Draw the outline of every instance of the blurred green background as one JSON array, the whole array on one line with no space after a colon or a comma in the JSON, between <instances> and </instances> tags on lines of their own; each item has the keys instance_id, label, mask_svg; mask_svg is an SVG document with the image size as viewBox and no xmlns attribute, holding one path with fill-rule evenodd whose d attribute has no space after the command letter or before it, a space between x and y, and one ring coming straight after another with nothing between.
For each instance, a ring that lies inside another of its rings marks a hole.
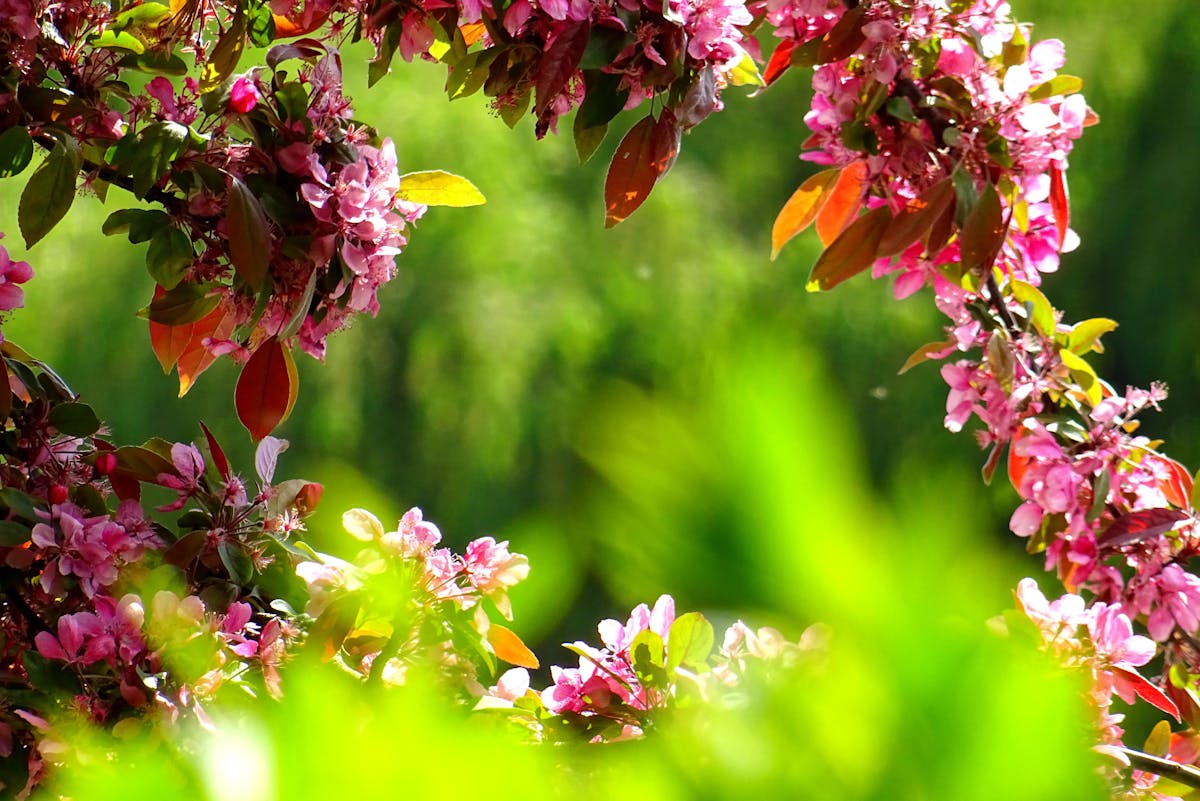
<instances>
[{"instance_id":1,"label":"blurred green background","mask_svg":"<svg viewBox=\"0 0 1200 801\"><path fill-rule=\"evenodd\" d=\"M484 208L431 210L400 260L400 277L382 293L383 313L332 339L324 366L301 356L302 388L294 414L277 433L292 442L279 473L322 481L328 490L311 536L317 547L338 550L340 511L361 504L387 521L418 504L454 545L491 533L531 556L533 576L513 594L521 633L546 657L552 643L589 636L595 621L670 590L683 608L738 611L766 623L787 610L762 576L762 545L749 536L743 470L711 437L737 437L749 423L736 406L714 421L704 405L739 360L770 350L821 387L820 405L803 405L795 446L815 470L837 471L846 459L863 468L871 493L884 499L915 554L948 548L922 537L925 526L949 528L960 551L996 545L993 581L978 584L984 609L1003 609L1016 578L1041 568L1006 531L1015 496L1007 486L984 487L977 476L983 457L971 438L943 431L945 387L933 366L895 375L910 352L939 336L941 323L927 294L897 304L888 283L858 279L824 297L802 289L818 248L812 235L794 241L774 264L768 261L770 225L778 208L813 168L798 159L809 86L798 70L756 99L733 87L725 92L726 109L687 135L680 160L643 208L614 231L603 229L602 177L617 140L638 117L623 117L590 165L578 167L568 130L536 143L528 120L512 132L475 97L447 103L438 65L404 64L370 92L356 50L346 85L360 116L397 141L402 171L441 168L468 176L490 199ZM1133 6L1117 0L1018 0L1016 14L1068 43L1068 72L1080 75L1103 124L1089 130L1072 155L1073 223L1084 244L1045 285L1070 320L1104 314L1122 322L1098 367L1116 386L1164 378L1175 390L1165 414L1146 427L1188 464L1200 462L1200 420L1190 413L1200 377L1194 297L1200 296L1200 273L1190 265L1198 248L1195 133L1200 107L1189 85L1200 51L1200 18L1190 0L1158 0ZM176 401L176 379L161 375L135 312L151 295L142 249L98 233L103 216L124 204L115 190L106 205L81 197L66 221L26 257L16 231L17 180L0 185L0 226L12 255L32 261L37 275L27 287L27 306L5 322L5 335L56 366L111 424L116 440L193 439L203 418L249 474L251 444L233 416L234 365L216 364L186 399ZM781 390L764 368L741 391L747 403ZM846 524L837 533L870 550L871 533Z\"/></svg>"}]
</instances>

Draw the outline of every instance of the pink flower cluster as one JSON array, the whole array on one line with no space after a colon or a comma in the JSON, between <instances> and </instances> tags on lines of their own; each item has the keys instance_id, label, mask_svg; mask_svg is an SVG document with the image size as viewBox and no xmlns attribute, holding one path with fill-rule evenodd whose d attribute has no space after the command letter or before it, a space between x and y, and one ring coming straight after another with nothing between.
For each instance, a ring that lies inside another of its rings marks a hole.
<instances>
[{"instance_id":1,"label":"pink flower cluster","mask_svg":"<svg viewBox=\"0 0 1200 801\"><path fill-rule=\"evenodd\" d=\"M122 503L115 515L89 515L72 502L53 505L47 522L35 525L32 531L32 554L44 562L40 577L42 589L51 595L60 596L68 590L68 582L76 582L85 595L90 598L117 581L120 567L140 560L147 548L159 547L162 543L143 516L138 501L128 500Z\"/></svg>"}]
</instances>

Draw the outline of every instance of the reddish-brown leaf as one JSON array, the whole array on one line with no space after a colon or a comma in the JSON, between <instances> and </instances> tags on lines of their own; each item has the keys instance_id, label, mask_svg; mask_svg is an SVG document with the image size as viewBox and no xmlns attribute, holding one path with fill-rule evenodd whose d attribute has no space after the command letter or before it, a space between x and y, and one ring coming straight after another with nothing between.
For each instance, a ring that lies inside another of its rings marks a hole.
<instances>
[{"instance_id":1,"label":"reddish-brown leaf","mask_svg":"<svg viewBox=\"0 0 1200 801\"><path fill-rule=\"evenodd\" d=\"M1188 514L1179 510L1163 508L1154 508L1130 512L1116 519L1097 539L1097 545L1104 549L1112 549L1127 545L1141 542L1169 531L1179 522L1189 518Z\"/></svg>"},{"instance_id":2,"label":"reddish-brown leaf","mask_svg":"<svg viewBox=\"0 0 1200 801\"><path fill-rule=\"evenodd\" d=\"M12 409L14 393L11 388L10 375L7 364L3 358L0 358L0 424L3 424L10 416Z\"/></svg>"},{"instance_id":3,"label":"reddish-brown leaf","mask_svg":"<svg viewBox=\"0 0 1200 801\"><path fill-rule=\"evenodd\" d=\"M229 479L231 472L227 458L218 442L208 427L201 421L200 426L206 438L210 454L217 469L220 476L225 479Z\"/></svg>"},{"instance_id":4,"label":"reddish-brown leaf","mask_svg":"<svg viewBox=\"0 0 1200 801\"><path fill-rule=\"evenodd\" d=\"M867 4L861 4L846 12L833 28L823 36L817 54L817 64L824 64L851 56L865 41L865 36L862 30L863 21L867 8Z\"/></svg>"},{"instance_id":5,"label":"reddish-brown leaf","mask_svg":"<svg viewBox=\"0 0 1200 801\"><path fill-rule=\"evenodd\" d=\"M507 628L491 622L488 629L487 639L497 657L504 661L517 666L536 670L539 666L538 659L516 634Z\"/></svg>"},{"instance_id":6,"label":"reddish-brown leaf","mask_svg":"<svg viewBox=\"0 0 1200 801\"><path fill-rule=\"evenodd\" d=\"M923 239L926 255L931 258L935 257L947 245L955 231L956 210L957 202L956 197L953 193L945 210L935 221Z\"/></svg>"},{"instance_id":7,"label":"reddish-brown leaf","mask_svg":"<svg viewBox=\"0 0 1200 801\"><path fill-rule=\"evenodd\" d=\"M1054 215L1056 230L1058 234L1058 246L1061 252L1069 225L1070 212L1069 207L1069 194L1064 172L1058 166L1052 166L1050 173L1051 177L1050 198L1051 209Z\"/></svg>"},{"instance_id":8,"label":"reddish-brown leaf","mask_svg":"<svg viewBox=\"0 0 1200 801\"><path fill-rule=\"evenodd\" d=\"M658 178L667 172L677 156L682 132L674 114L665 108L656 122L651 114L638 122L624 137L615 152L605 181L606 227L612 227L625 219L645 201Z\"/></svg>"},{"instance_id":9,"label":"reddish-brown leaf","mask_svg":"<svg viewBox=\"0 0 1200 801\"><path fill-rule=\"evenodd\" d=\"M865 161L855 161L843 169L825 199L816 219L816 229L822 244L828 247L855 217L862 205L867 186L867 167Z\"/></svg>"},{"instance_id":10,"label":"reddish-brown leaf","mask_svg":"<svg viewBox=\"0 0 1200 801\"><path fill-rule=\"evenodd\" d=\"M989 269L995 260L1004 241L1007 231L1007 225L998 193L992 184L988 183L964 222L960 234L960 251L964 266L971 271L979 271Z\"/></svg>"},{"instance_id":11,"label":"reddish-brown leaf","mask_svg":"<svg viewBox=\"0 0 1200 801\"><path fill-rule=\"evenodd\" d=\"M553 39L542 57L537 73L535 103L535 112L539 117L567 85L578 68L590 38L590 20L579 23L569 21L557 24Z\"/></svg>"},{"instance_id":12,"label":"reddish-brown leaf","mask_svg":"<svg viewBox=\"0 0 1200 801\"><path fill-rule=\"evenodd\" d=\"M235 391L235 406L239 419L248 430L253 440L257 441L269 434L285 419L295 396L293 385L294 367L289 370L289 355L283 345L274 336L262 342L244 366L238 380Z\"/></svg>"},{"instance_id":13,"label":"reddish-brown leaf","mask_svg":"<svg viewBox=\"0 0 1200 801\"><path fill-rule=\"evenodd\" d=\"M180 382L179 397L185 396L200 375L214 362L216 357L202 344L206 338L225 339L231 335L236 325L235 318L219 307L192 325L191 337L177 361L176 366Z\"/></svg>"},{"instance_id":14,"label":"reddish-brown leaf","mask_svg":"<svg viewBox=\"0 0 1200 801\"><path fill-rule=\"evenodd\" d=\"M231 261L237 274L246 284L255 289L261 289L267 276L271 251L271 239L267 218L259 202L243 182L231 175L227 188L228 203L226 221Z\"/></svg>"},{"instance_id":15,"label":"reddish-brown leaf","mask_svg":"<svg viewBox=\"0 0 1200 801\"><path fill-rule=\"evenodd\" d=\"M777 216L771 232L772 246L771 260L774 260L784 245L811 224L816 217L841 171L834 169L830 169L818 173L805 180L784 205Z\"/></svg>"},{"instance_id":16,"label":"reddish-brown leaf","mask_svg":"<svg viewBox=\"0 0 1200 801\"><path fill-rule=\"evenodd\" d=\"M768 86L775 82L791 65L790 61L795 45L795 39L783 39L778 44L772 54L765 68L763 75L764 83Z\"/></svg>"},{"instance_id":17,"label":"reddish-brown leaf","mask_svg":"<svg viewBox=\"0 0 1200 801\"><path fill-rule=\"evenodd\" d=\"M867 213L850 225L822 254L815 265L806 285L807 291L821 291L828 290L870 267L875 258L880 239L891 217L890 211L885 207L879 207Z\"/></svg>"},{"instance_id":18,"label":"reddish-brown leaf","mask_svg":"<svg viewBox=\"0 0 1200 801\"><path fill-rule=\"evenodd\" d=\"M939 220L954 197L953 182L949 177L929 188L919 196L908 203L889 224L881 239L878 257L888 257L901 253L915 242L925 237Z\"/></svg>"}]
</instances>

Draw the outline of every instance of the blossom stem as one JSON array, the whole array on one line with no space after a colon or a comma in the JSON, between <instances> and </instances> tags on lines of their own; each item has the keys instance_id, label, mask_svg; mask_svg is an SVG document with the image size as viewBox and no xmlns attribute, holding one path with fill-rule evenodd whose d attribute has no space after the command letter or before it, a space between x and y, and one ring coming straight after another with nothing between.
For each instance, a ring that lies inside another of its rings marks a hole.
<instances>
[{"instance_id":1,"label":"blossom stem","mask_svg":"<svg viewBox=\"0 0 1200 801\"><path fill-rule=\"evenodd\" d=\"M1118 750L1128 758L1132 767L1172 780L1190 787L1200 789L1200 770L1193 766L1181 764L1165 758L1152 755L1124 747L1118 746Z\"/></svg>"}]
</instances>

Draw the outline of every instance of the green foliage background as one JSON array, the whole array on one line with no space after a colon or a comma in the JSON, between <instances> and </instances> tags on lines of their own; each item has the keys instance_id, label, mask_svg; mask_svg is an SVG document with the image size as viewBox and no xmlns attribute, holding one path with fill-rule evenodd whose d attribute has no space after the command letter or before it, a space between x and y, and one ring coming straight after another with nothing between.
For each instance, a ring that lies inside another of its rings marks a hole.
<instances>
[{"instance_id":1,"label":"green foliage background","mask_svg":"<svg viewBox=\"0 0 1200 801\"><path fill-rule=\"evenodd\" d=\"M819 403L800 406L801 420L778 420L779 430L797 428L794 454L807 469L837 477L846 458L862 466L871 493L887 499L911 550L937 560L932 548L967 551L1000 542L993 579L978 585L985 610L1006 607L1015 577L1041 569L1005 531L1014 496L1005 485L985 489L976 476L983 457L969 438L942 430L945 387L931 366L897 378L896 369L914 348L939 336L941 323L926 295L896 304L889 284L858 279L827 296L806 295L802 287L818 249L812 236L792 242L775 264L767 260L770 223L780 205L813 168L797 158L809 88L798 70L757 99L726 90L726 109L687 135L679 161L642 210L614 231L603 230L602 181L615 142L637 117L624 116L590 165L578 167L568 132L536 143L529 123L512 132L474 97L449 104L441 93L442 67L401 63L377 89L367 92L360 51L349 51L347 86L360 116L396 140L403 170L444 168L470 177L490 199L481 209L432 209L400 260L400 277L383 293L381 316L333 339L325 365L301 357L302 389L295 413L278 433L293 443L280 471L325 482L326 498L313 526L317 546L338 549L338 514L351 505L369 506L386 521L419 504L453 544L491 533L530 555L534 574L514 595L520 629L535 646L588 636L594 621L670 590L683 608L738 611L765 621L792 614L763 570L765 543L745 534L757 524L741 463L727 462L711 437L741 437L757 399L787 390L769 365L738 388L746 405L697 427L680 420L732 378L728 366L763 351L797 355L820 389ZM1047 294L1074 319L1104 315L1122 323L1099 367L1116 386L1166 379L1176 391L1166 413L1147 427L1167 439L1170 453L1194 465L1200 458L1200 421L1189 412L1199 391L1198 319L1189 308L1198 291L1195 177L1200 158L1192 144L1200 110L1187 78L1196 67L1200 21L1187 0L1132 5L1118 0L1017 0L1016 13L1067 44L1068 72L1080 75L1103 124L1089 131L1072 156L1073 223L1084 244L1047 283ZM24 308L5 323L5 335L55 365L109 422L122 443L158 436L189 440L203 418L249 471L251 446L232 413L233 364L218 363L181 402L150 353L144 324L132 316L152 292L141 249L98 234L102 217L125 204L114 189L106 205L81 197L66 221L28 256L36 271ZM15 233L19 180L0 185L0 227L15 258L26 257ZM874 532L815 508L829 525L819 536L844 538L869 558ZM926 525L952 530L954 543L924 539Z\"/></svg>"}]
</instances>

